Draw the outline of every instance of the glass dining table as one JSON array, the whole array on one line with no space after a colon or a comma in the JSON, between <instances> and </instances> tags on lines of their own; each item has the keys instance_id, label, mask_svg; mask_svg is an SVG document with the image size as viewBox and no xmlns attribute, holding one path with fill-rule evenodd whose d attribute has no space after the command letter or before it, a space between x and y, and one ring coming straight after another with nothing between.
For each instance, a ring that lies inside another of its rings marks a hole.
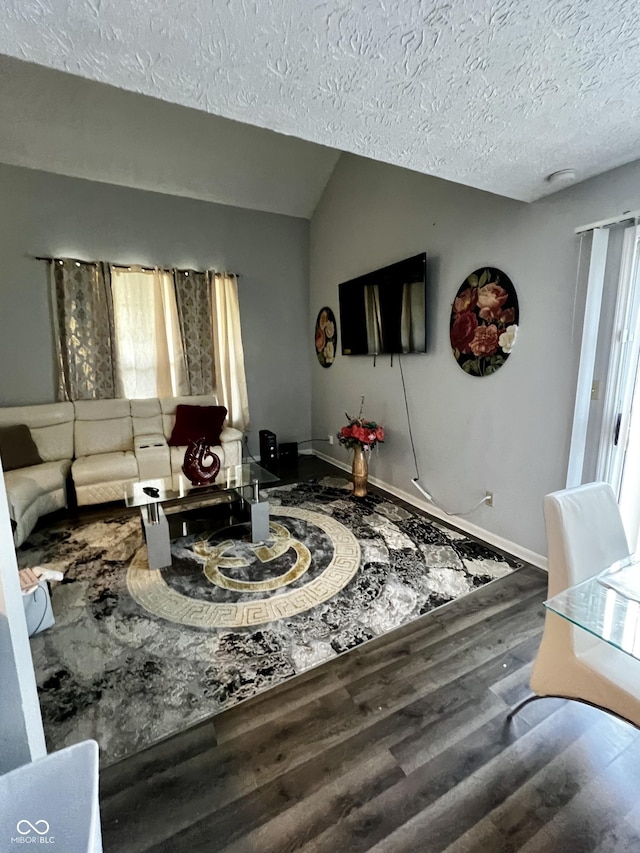
<instances>
[{"instance_id":1,"label":"glass dining table","mask_svg":"<svg viewBox=\"0 0 640 853\"><path fill-rule=\"evenodd\" d=\"M640 559L636 556L617 562L599 574L568 588L544 602L545 608L640 661Z\"/></svg>"},{"instance_id":2,"label":"glass dining table","mask_svg":"<svg viewBox=\"0 0 640 853\"><path fill-rule=\"evenodd\" d=\"M559 638L553 629L545 648L546 628L553 626L545 621L545 633L535 662L531 685L533 692L508 712L506 719L510 720L527 705L539 698L552 697L575 700L608 712L640 728L640 718L635 709L637 686L633 662L602 655L599 643L588 647L583 646L578 635L584 632L603 641L609 646L622 652L640 662L640 558L627 557L611 565L600 573L553 596L543 603L549 614L555 614L580 629L572 641L562 634ZM602 690L603 679L610 682L618 692L607 698L607 689ZM533 684L538 659L543 661L536 685ZM593 683L586 673L593 669ZM574 642L579 643L578 650L572 647Z\"/></svg>"}]
</instances>

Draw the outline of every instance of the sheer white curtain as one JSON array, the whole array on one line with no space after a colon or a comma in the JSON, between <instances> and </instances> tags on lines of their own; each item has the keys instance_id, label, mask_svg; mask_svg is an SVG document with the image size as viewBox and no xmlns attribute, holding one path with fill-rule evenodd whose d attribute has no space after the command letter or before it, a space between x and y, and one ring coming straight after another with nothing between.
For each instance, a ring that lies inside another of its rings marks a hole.
<instances>
[{"instance_id":1,"label":"sheer white curtain","mask_svg":"<svg viewBox=\"0 0 640 853\"><path fill-rule=\"evenodd\" d=\"M118 391L120 396L128 398L165 397L185 393L185 369L172 274L164 271L135 268L124 268L111 266L111 275L118 373Z\"/></svg>"},{"instance_id":2,"label":"sheer white curtain","mask_svg":"<svg viewBox=\"0 0 640 853\"><path fill-rule=\"evenodd\" d=\"M249 427L249 412L239 307L237 278L234 274L217 273L212 276L212 317L215 357L215 372L219 402L227 408L229 424L238 429L244 431Z\"/></svg>"}]
</instances>

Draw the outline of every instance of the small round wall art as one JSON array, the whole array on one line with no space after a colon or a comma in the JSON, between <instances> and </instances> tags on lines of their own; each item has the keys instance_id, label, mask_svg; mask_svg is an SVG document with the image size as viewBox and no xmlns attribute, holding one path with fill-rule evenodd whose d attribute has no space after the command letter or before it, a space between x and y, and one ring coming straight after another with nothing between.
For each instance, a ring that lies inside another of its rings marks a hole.
<instances>
[{"instance_id":1,"label":"small round wall art","mask_svg":"<svg viewBox=\"0 0 640 853\"><path fill-rule=\"evenodd\" d=\"M334 362L337 344L337 326L334 314L331 308L327 307L323 307L320 311L317 318L315 328L315 345L317 358L322 367L327 368Z\"/></svg>"},{"instance_id":2,"label":"small round wall art","mask_svg":"<svg viewBox=\"0 0 640 853\"><path fill-rule=\"evenodd\" d=\"M471 376L485 376L493 374L505 363L515 344L518 331L519 315L518 301L514 286L508 276L499 269L484 266L469 275L459 289L453 303L450 324L450 338L454 356L460 367Z\"/></svg>"}]
</instances>

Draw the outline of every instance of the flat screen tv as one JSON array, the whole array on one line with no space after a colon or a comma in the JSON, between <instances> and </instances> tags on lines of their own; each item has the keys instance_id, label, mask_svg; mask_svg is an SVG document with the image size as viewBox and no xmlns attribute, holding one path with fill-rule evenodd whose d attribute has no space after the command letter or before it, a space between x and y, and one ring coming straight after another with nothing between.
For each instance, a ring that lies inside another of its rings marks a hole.
<instances>
[{"instance_id":1,"label":"flat screen tv","mask_svg":"<svg viewBox=\"0 0 640 853\"><path fill-rule=\"evenodd\" d=\"M339 304L340 310L342 355L370 355L426 352L426 254L423 253L339 284Z\"/></svg>"}]
</instances>

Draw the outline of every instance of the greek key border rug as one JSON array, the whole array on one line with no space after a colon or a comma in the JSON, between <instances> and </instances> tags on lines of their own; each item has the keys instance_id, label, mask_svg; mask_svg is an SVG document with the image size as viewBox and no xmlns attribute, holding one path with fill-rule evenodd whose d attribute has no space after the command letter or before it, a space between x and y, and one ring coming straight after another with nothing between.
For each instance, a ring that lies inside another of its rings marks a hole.
<instances>
[{"instance_id":1,"label":"greek key border rug","mask_svg":"<svg viewBox=\"0 0 640 853\"><path fill-rule=\"evenodd\" d=\"M125 757L468 593L522 565L482 544L375 495L356 500L350 493L350 484L341 478L326 478L317 482L275 488L269 491L271 540L256 546L248 543L244 525L229 526L212 535L191 535L172 542L173 566L161 571L149 571L138 516L124 513L108 520L55 525L32 536L18 552L20 567L43 565L64 571L64 580L51 587L56 625L31 640L48 746L54 750L89 737L98 740L104 765Z\"/></svg>"}]
</instances>

